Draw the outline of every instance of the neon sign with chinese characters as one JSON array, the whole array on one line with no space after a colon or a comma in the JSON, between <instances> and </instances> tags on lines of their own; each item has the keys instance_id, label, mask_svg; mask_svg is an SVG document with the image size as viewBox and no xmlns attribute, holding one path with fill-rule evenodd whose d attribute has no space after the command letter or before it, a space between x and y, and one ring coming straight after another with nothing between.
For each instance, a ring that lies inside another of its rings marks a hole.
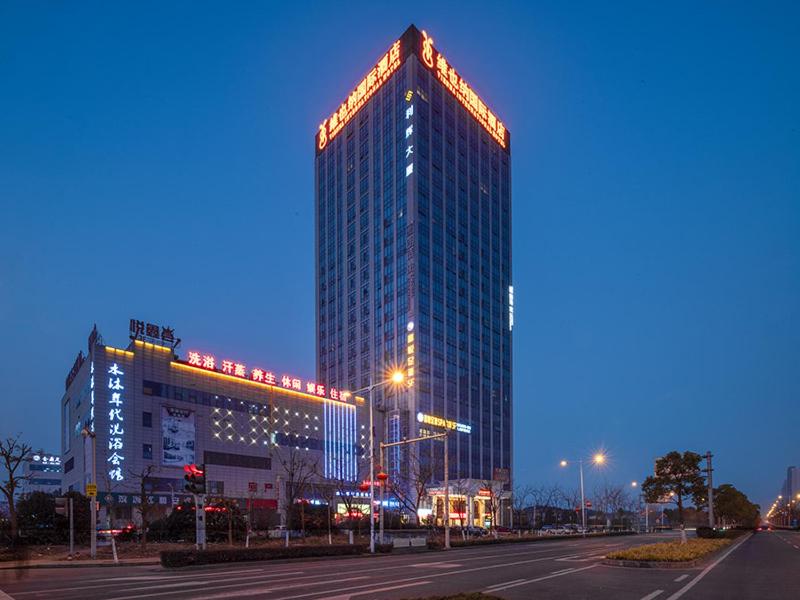
<instances>
[{"instance_id":1,"label":"neon sign with chinese characters","mask_svg":"<svg viewBox=\"0 0 800 600\"><path fill-rule=\"evenodd\" d=\"M464 433L471 434L471 425L459 423L451 420L419 412L417 415L417 422L437 427L449 429Z\"/></svg>"},{"instance_id":2,"label":"neon sign with chinese characters","mask_svg":"<svg viewBox=\"0 0 800 600\"><path fill-rule=\"evenodd\" d=\"M277 376L274 372L261 368L249 368L244 364L227 359L219 360L214 356L196 351L188 351L187 361L176 361L180 364L237 378L267 386L281 388L322 398L340 401L346 401L345 396L336 388L329 388L321 384L288 375Z\"/></svg>"},{"instance_id":3,"label":"neon sign with chinese characters","mask_svg":"<svg viewBox=\"0 0 800 600\"><path fill-rule=\"evenodd\" d=\"M472 115L495 140L505 149L508 145L508 133L504 125L466 82L447 61L445 57L435 49L433 38L429 37L426 32L422 30L421 43L421 61L451 93Z\"/></svg>"},{"instance_id":4,"label":"neon sign with chinese characters","mask_svg":"<svg viewBox=\"0 0 800 600\"><path fill-rule=\"evenodd\" d=\"M320 152L326 147L363 106L391 76L401 64L401 42L397 40L355 88L349 96L331 116L323 121L317 134L317 148Z\"/></svg>"},{"instance_id":5,"label":"neon sign with chinese characters","mask_svg":"<svg viewBox=\"0 0 800 600\"><path fill-rule=\"evenodd\" d=\"M108 450L113 453L108 456L107 462L111 465L108 475L111 481L119 482L124 479L123 469L125 444L124 443L124 419L122 411L124 405L123 392L125 388L123 384L124 378L124 373L119 367L117 363L113 363L107 372L109 376L108 387L111 393L109 401L109 427Z\"/></svg>"}]
</instances>

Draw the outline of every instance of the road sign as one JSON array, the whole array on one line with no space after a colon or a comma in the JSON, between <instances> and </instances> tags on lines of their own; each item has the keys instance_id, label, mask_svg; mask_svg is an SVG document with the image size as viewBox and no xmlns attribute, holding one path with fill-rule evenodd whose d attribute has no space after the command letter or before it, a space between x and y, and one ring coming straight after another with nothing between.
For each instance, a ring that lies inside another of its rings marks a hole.
<instances>
[{"instance_id":1,"label":"road sign","mask_svg":"<svg viewBox=\"0 0 800 600\"><path fill-rule=\"evenodd\" d=\"M96 498L97 496L97 485L92 483L87 483L86 486L86 495L91 498Z\"/></svg>"},{"instance_id":2,"label":"road sign","mask_svg":"<svg viewBox=\"0 0 800 600\"><path fill-rule=\"evenodd\" d=\"M591 508L592 506L592 502L587 500L585 503L585 504L587 508Z\"/></svg>"}]
</instances>

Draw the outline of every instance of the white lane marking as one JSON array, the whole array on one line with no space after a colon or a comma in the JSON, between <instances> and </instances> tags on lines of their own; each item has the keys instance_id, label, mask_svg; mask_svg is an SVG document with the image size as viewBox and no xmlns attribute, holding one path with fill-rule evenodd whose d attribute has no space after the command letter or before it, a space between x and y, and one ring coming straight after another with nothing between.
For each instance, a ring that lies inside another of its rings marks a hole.
<instances>
[{"instance_id":1,"label":"white lane marking","mask_svg":"<svg viewBox=\"0 0 800 600\"><path fill-rule=\"evenodd\" d=\"M489 587L484 590L486 593L490 593L496 588L501 588L504 586L525 581L524 579L516 579L510 581L499 583Z\"/></svg>"},{"instance_id":2,"label":"white lane marking","mask_svg":"<svg viewBox=\"0 0 800 600\"><path fill-rule=\"evenodd\" d=\"M496 586L491 589L493 593L496 592L511 588L538 582L566 575L570 575L578 572L583 571L597 567L599 565L595 564L590 566L574 569L570 569L569 571L561 572L528 580L523 580L518 582L500 586Z\"/></svg>"},{"instance_id":3,"label":"white lane marking","mask_svg":"<svg viewBox=\"0 0 800 600\"><path fill-rule=\"evenodd\" d=\"M797 545L793 545L794 548L796 549L800 549Z\"/></svg>"},{"instance_id":4,"label":"white lane marking","mask_svg":"<svg viewBox=\"0 0 800 600\"><path fill-rule=\"evenodd\" d=\"M235 573L233 572L217 571L213 573L186 575L176 575L154 576L159 578L158 582L175 581L179 582L184 579L188 579L190 583L204 584L195 580L199 578L225 576ZM20 592L16 596L35 594L47 594L65 591L70 591L87 589L108 588L109 584L97 584L93 585L75 586L60 588L40 588L36 590ZM124 585L127 583L134 584L142 581L142 577L129 577L125 578L104 578L90 581L101 582L105 581L114 582ZM269 577L277 577L285 575L300 575L304 571L287 571L283 572L268 573L254 577L268 576ZM253 570L238 571L234 572L240 574L244 573L263 572L263 569L251 569ZM149 585L147 588L129 588L123 591L134 591L140 589L149 589ZM251 576L244 579L250 579L255 576ZM145 581L151 581L146 578Z\"/></svg>"},{"instance_id":5,"label":"white lane marking","mask_svg":"<svg viewBox=\"0 0 800 600\"><path fill-rule=\"evenodd\" d=\"M641 598L640 600L651 600L656 597L663 593L664 590L655 590L655 591Z\"/></svg>"},{"instance_id":6,"label":"white lane marking","mask_svg":"<svg viewBox=\"0 0 800 600\"><path fill-rule=\"evenodd\" d=\"M568 568L567 569L563 569L556 571L550 573L552 574L559 574L568 572L574 570L574 568Z\"/></svg>"},{"instance_id":7,"label":"white lane marking","mask_svg":"<svg viewBox=\"0 0 800 600\"><path fill-rule=\"evenodd\" d=\"M1 590L0 591L0 600L14 600L14 598L12 596Z\"/></svg>"},{"instance_id":8,"label":"white lane marking","mask_svg":"<svg viewBox=\"0 0 800 600\"><path fill-rule=\"evenodd\" d=\"M680 582L687 578L688 578L689 575L688 574L684 574L674 579L674 582Z\"/></svg>"},{"instance_id":9,"label":"white lane marking","mask_svg":"<svg viewBox=\"0 0 800 600\"><path fill-rule=\"evenodd\" d=\"M676 600L684 594L700 581L706 575L746 541L752 536L752 533L747 535L740 541L733 546L721 556L707 567L699 574L682 588L667 598L667 600Z\"/></svg>"},{"instance_id":10,"label":"white lane marking","mask_svg":"<svg viewBox=\"0 0 800 600\"><path fill-rule=\"evenodd\" d=\"M320 598L319 600L350 600L352 597L370 593L375 593L416 586L430 584L428 580L419 582L372 589L351 594L345 594L337 596Z\"/></svg>"},{"instance_id":11,"label":"white lane marking","mask_svg":"<svg viewBox=\"0 0 800 600\"><path fill-rule=\"evenodd\" d=\"M233 594L230 592L225 592L204 596L201 598L225 598L234 595L241 596L261 594L273 591L285 590L294 588L309 587L321 585L330 585L330 579L325 581L293 584L291 585L285 585L269 586L270 583L279 583L267 581L263 582L269 587L258 587L255 589L239 591ZM130 600L140 598L146 598L173 594L178 593L174 590L127 596L119 596L110 600ZM252 585L257 585L261 582L256 581L252 582L243 582L220 585L206 583L207 588L211 590L231 588ZM357 577L341 578L336 581L346 581L363 580L368 576L355 576ZM192 596L199 599L201 596ZM160 589L167 586L159 586ZM131 590L123 590L126 592Z\"/></svg>"},{"instance_id":12,"label":"white lane marking","mask_svg":"<svg viewBox=\"0 0 800 600\"><path fill-rule=\"evenodd\" d=\"M454 568L461 567L463 564L448 562L433 562L431 563L417 563L409 565L410 567L421 568Z\"/></svg>"}]
</instances>

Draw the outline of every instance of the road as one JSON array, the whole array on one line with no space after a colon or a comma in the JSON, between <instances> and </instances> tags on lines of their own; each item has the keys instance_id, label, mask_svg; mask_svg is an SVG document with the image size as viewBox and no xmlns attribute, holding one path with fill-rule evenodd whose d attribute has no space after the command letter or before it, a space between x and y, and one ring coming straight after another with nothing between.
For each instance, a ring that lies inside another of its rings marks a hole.
<instances>
[{"instance_id":1,"label":"road","mask_svg":"<svg viewBox=\"0 0 800 600\"><path fill-rule=\"evenodd\" d=\"M743 599L800 598L800 534L791 532L763 532L740 540L709 564L694 569L670 570L620 568L601 565L603 555L613 549L666 539L667 534L613 538L575 539L527 544L491 546L439 552L334 559L248 563L167 571L155 566L7 570L0 572L0 598L20 600L57 599L173 600L180 599L207 600L247 599L284 600L395 600L466 591L482 591L510 600L548 599L552 598L616 600Z\"/></svg>"}]
</instances>

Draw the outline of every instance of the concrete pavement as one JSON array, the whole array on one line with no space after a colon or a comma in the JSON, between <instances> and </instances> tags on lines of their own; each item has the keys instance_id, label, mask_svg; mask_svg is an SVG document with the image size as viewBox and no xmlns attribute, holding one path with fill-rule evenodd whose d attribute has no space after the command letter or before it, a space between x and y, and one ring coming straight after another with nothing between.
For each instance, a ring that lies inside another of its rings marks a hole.
<instances>
[{"instance_id":1,"label":"concrete pavement","mask_svg":"<svg viewBox=\"0 0 800 600\"><path fill-rule=\"evenodd\" d=\"M469 591L483 591L512 600L548 598L662 600L684 598L743 598L800 597L800 595L767 596L762 585L738 587L733 595L725 582L732 576L717 578L718 571L734 560L756 561L756 565L779 562L780 568L795 565L780 577L799 578L800 552L780 538L798 534L762 533L737 543L729 555L707 572L705 567L684 570L629 569L601 565L602 557L611 550L675 537L668 534L612 538L580 539L459 549L450 551L313 561L301 560L237 564L169 571L153 566L133 567L3 571L0 575L0 589L16 600L49 598L135 600L149 598L160 600L192 599L197 600L257 599L274 600L395 600ZM779 591L792 588L776 584L774 577L767 583ZM724 590L717 596L705 595L718 588ZM741 589L752 595L740 595Z\"/></svg>"}]
</instances>

